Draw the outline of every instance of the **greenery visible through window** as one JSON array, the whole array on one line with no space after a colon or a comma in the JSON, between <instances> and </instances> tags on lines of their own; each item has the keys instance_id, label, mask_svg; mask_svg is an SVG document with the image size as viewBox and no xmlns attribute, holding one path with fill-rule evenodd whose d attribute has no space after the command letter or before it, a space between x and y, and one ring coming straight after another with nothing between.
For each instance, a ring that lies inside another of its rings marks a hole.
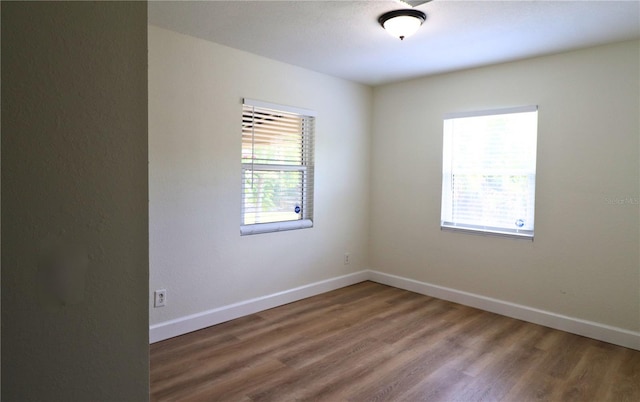
<instances>
[{"instance_id":1,"label":"greenery visible through window","mask_svg":"<svg viewBox=\"0 0 640 402\"><path fill-rule=\"evenodd\" d=\"M311 227L313 218L313 141L315 117L312 111L245 99L243 108L242 131L242 203L241 234L250 234Z\"/></svg>"},{"instance_id":2,"label":"greenery visible through window","mask_svg":"<svg viewBox=\"0 0 640 402\"><path fill-rule=\"evenodd\" d=\"M532 106L481 112L452 114L445 116L443 143L443 170L441 227L511 235L533 238L534 233L537 124L537 106Z\"/></svg>"}]
</instances>

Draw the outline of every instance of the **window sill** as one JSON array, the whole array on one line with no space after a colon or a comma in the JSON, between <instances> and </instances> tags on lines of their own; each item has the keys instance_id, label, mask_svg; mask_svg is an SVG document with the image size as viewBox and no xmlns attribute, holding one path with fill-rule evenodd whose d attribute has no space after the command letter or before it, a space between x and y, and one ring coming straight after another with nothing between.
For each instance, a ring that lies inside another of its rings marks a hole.
<instances>
[{"instance_id":1,"label":"window sill","mask_svg":"<svg viewBox=\"0 0 640 402\"><path fill-rule=\"evenodd\" d=\"M458 231L470 234L495 236L529 240L534 241L534 233L531 231L510 231L505 229L476 226L466 225L462 226L449 224L443 222L441 225L441 230L452 231Z\"/></svg>"},{"instance_id":2,"label":"window sill","mask_svg":"<svg viewBox=\"0 0 640 402\"><path fill-rule=\"evenodd\" d=\"M313 222L308 219L301 220L280 222L256 224L248 225L241 225L240 229L240 233L242 236L249 235L285 231L292 230L309 228L313 227Z\"/></svg>"}]
</instances>

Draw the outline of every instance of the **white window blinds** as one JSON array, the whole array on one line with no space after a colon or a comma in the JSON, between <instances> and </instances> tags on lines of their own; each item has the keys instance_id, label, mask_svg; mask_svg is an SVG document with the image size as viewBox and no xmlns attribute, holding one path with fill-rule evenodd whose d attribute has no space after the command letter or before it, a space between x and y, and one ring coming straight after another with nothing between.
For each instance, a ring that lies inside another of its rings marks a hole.
<instances>
[{"instance_id":1,"label":"white window blinds","mask_svg":"<svg viewBox=\"0 0 640 402\"><path fill-rule=\"evenodd\" d=\"M242 202L241 235L311 227L313 219L314 135L315 113L311 111L246 99L243 106L242 125Z\"/></svg>"},{"instance_id":2,"label":"white window blinds","mask_svg":"<svg viewBox=\"0 0 640 402\"><path fill-rule=\"evenodd\" d=\"M533 239L534 227L537 127L537 106L524 107L477 112L450 114L444 117L441 227L519 236Z\"/></svg>"}]
</instances>

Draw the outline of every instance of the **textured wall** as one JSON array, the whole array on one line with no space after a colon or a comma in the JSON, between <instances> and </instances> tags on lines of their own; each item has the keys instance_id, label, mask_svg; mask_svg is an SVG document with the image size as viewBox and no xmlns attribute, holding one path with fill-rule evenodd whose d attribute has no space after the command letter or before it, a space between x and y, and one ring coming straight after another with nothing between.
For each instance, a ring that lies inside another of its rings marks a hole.
<instances>
[{"instance_id":1,"label":"textured wall","mask_svg":"<svg viewBox=\"0 0 640 402\"><path fill-rule=\"evenodd\" d=\"M149 30L149 125L150 183L150 289L167 288L167 307L151 309L151 323L154 324L357 271L367 268L370 115L371 109L371 89L367 87L152 26ZM316 129L314 228L241 237L239 232L241 208L241 118L243 97L317 110ZM351 265L343 265L343 252L351 252Z\"/></svg>"},{"instance_id":2,"label":"textured wall","mask_svg":"<svg viewBox=\"0 0 640 402\"><path fill-rule=\"evenodd\" d=\"M374 94L372 161L371 252L371 264L374 269L422 281L630 330L640 330L639 213L640 209L639 168L640 53L638 41L633 41L376 87ZM539 119L535 242L441 231L439 227L442 161L442 115L447 112L478 110L533 104L539 105Z\"/></svg>"},{"instance_id":3,"label":"textured wall","mask_svg":"<svg viewBox=\"0 0 640 402\"><path fill-rule=\"evenodd\" d=\"M60 3L2 2L2 369L3 401L34 400L61 401L112 400L142 401L148 399L148 251L147 48L146 3Z\"/></svg>"}]
</instances>

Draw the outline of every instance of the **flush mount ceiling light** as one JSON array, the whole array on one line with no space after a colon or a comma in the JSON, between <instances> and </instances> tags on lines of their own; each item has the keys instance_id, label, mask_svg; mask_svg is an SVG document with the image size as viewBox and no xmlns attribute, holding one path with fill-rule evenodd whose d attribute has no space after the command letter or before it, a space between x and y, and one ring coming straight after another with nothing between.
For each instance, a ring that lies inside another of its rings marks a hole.
<instances>
[{"instance_id":1,"label":"flush mount ceiling light","mask_svg":"<svg viewBox=\"0 0 640 402\"><path fill-rule=\"evenodd\" d=\"M393 36L401 39L401 40L415 33L426 19L426 14L420 11L413 9L404 9L387 12L379 17L378 21L383 28Z\"/></svg>"}]
</instances>

